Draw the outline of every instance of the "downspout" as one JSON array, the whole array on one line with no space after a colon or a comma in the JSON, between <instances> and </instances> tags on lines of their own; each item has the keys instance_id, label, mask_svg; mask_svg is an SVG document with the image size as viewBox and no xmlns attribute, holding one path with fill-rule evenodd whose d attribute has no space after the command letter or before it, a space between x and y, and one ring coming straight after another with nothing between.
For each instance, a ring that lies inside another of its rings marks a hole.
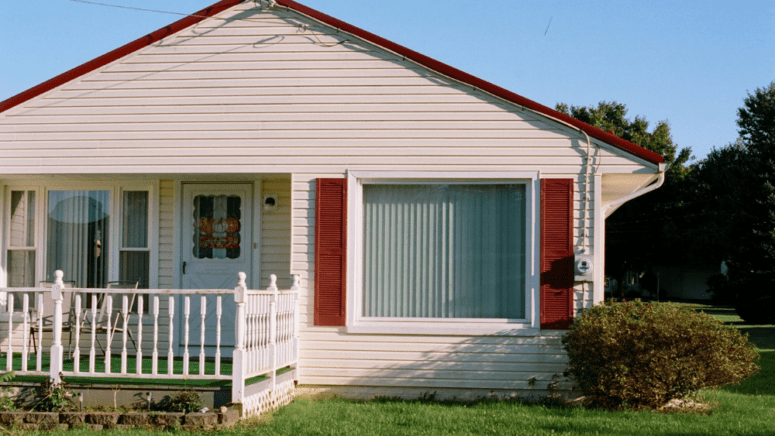
<instances>
[{"instance_id":1,"label":"downspout","mask_svg":"<svg viewBox=\"0 0 775 436\"><path fill-rule=\"evenodd\" d=\"M608 204L603 207L603 212L605 219L609 216L620 206L626 202L645 194L657 189L662 186L665 180L666 171L669 166L669 163L659 163L659 169L658 178L656 182L629 194Z\"/></svg>"}]
</instances>

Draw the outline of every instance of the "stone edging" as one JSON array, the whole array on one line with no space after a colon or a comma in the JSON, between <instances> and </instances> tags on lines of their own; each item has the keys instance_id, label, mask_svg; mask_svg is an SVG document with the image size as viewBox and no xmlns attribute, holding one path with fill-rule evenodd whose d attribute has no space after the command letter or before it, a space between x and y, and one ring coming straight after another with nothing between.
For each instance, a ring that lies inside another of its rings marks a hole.
<instances>
[{"instance_id":1,"label":"stone edging","mask_svg":"<svg viewBox=\"0 0 775 436\"><path fill-rule=\"evenodd\" d=\"M229 407L225 412L208 412L204 413L194 412L186 414L182 413L150 412L34 412L17 411L0 412L0 425L11 428L46 431L58 429L89 428L93 430L138 428L159 429L207 430L232 427L239 419L239 410Z\"/></svg>"}]
</instances>

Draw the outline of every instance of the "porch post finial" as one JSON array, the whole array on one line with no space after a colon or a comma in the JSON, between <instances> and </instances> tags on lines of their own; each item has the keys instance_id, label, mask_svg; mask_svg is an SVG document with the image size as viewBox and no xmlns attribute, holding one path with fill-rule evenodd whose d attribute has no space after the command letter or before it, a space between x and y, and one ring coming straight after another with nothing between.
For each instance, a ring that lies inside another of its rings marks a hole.
<instances>
[{"instance_id":1,"label":"porch post finial","mask_svg":"<svg viewBox=\"0 0 775 436\"><path fill-rule=\"evenodd\" d=\"M270 284L268 288L266 289L269 291L276 291L278 290L276 282L277 281L277 277L275 274L271 274L270 277Z\"/></svg>"},{"instance_id":2,"label":"porch post finial","mask_svg":"<svg viewBox=\"0 0 775 436\"><path fill-rule=\"evenodd\" d=\"M292 283L291 290L297 291L300 290L300 275L298 274L293 274L292 277Z\"/></svg>"}]
</instances>

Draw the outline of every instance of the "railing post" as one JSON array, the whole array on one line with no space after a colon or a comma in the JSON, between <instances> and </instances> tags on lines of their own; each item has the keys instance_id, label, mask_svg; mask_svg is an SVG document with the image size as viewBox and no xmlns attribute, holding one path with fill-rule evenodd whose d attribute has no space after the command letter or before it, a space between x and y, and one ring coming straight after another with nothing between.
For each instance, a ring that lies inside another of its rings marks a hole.
<instances>
[{"instance_id":1,"label":"railing post","mask_svg":"<svg viewBox=\"0 0 775 436\"><path fill-rule=\"evenodd\" d=\"M233 350L232 385L232 402L237 403L242 403L244 398L245 380L245 355L244 344L246 323L245 318L245 304L247 287L246 282L246 274L240 271L238 275L239 280L237 285L234 290L234 300L236 305L235 326L235 349Z\"/></svg>"},{"instance_id":2,"label":"railing post","mask_svg":"<svg viewBox=\"0 0 775 436\"><path fill-rule=\"evenodd\" d=\"M8 340L7 344L6 365L6 370L10 373L13 369L13 319L14 295L12 292L8 297L8 304L7 308L9 316L8 317ZM36 351L39 355L42 354L40 349ZM41 345L42 348L42 341L38 340Z\"/></svg>"},{"instance_id":3,"label":"railing post","mask_svg":"<svg viewBox=\"0 0 775 436\"><path fill-rule=\"evenodd\" d=\"M271 273L270 278L270 285L266 290L272 292L270 299L270 315L269 319L270 323L268 350L270 354L271 364L272 369L271 374L272 381L271 385L271 389L273 401L276 399L276 383L277 361L277 346L276 342L277 334L277 311L278 289L276 284L277 276Z\"/></svg>"},{"instance_id":4,"label":"railing post","mask_svg":"<svg viewBox=\"0 0 775 436\"><path fill-rule=\"evenodd\" d=\"M294 307L293 316L294 320L293 329L293 345L295 365L296 372L295 370L294 380L298 383L299 375L300 338L300 294L301 290L300 281L300 275L294 274L292 277L292 285L291 290L295 291L294 298Z\"/></svg>"},{"instance_id":5,"label":"railing post","mask_svg":"<svg viewBox=\"0 0 775 436\"><path fill-rule=\"evenodd\" d=\"M63 281L63 270L55 270L55 281L51 288L51 295L54 302L53 325L53 343L50 350L50 377L56 383L61 383L60 374L63 369L63 356L62 335L62 307L64 282Z\"/></svg>"}]
</instances>

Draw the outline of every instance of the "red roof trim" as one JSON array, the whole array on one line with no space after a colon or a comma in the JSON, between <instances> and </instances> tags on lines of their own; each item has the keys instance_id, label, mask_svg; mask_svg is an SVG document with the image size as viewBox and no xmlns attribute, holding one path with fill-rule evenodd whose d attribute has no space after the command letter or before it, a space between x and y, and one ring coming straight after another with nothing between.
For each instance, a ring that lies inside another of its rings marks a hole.
<instances>
[{"instance_id":1,"label":"red roof trim","mask_svg":"<svg viewBox=\"0 0 775 436\"><path fill-rule=\"evenodd\" d=\"M291 0L277 0L277 4L291 9L401 55L419 64L459 81L463 82L506 100L567 123L582 130L592 137L614 146L646 161L655 164L664 163L664 158L656 153L538 103L412 50ZM224 10L240 4L243 0L223 0L213 5L97 58L6 100L0 103L0 113L108 64L180 31Z\"/></svg>"}]
</instances>

